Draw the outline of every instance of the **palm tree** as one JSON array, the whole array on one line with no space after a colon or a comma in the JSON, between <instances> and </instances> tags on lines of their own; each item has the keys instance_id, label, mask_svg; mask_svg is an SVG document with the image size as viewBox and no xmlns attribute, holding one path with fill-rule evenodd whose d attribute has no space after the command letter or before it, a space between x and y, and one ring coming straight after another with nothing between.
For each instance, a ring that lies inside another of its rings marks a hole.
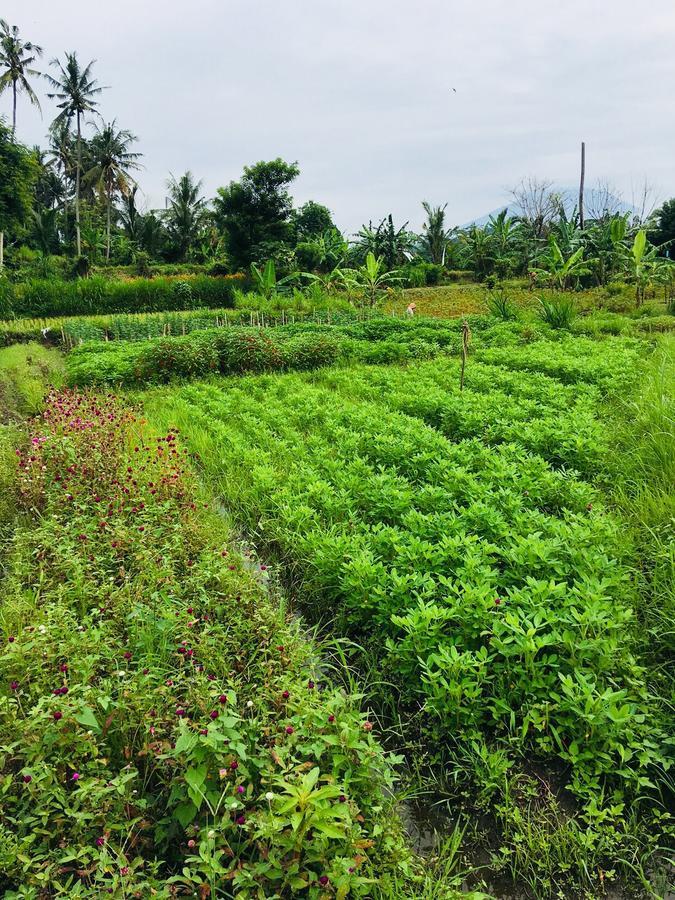
<instances>
[{"instance_id":1,"label":"palm tree","mask_svg":"<svg viewBox=\"0 0 675 900\"><path fill-rule=\"evenodd\" d=\"M176 247L180 261L185 260L193 245L205 218L206 210L206 200L201 196L202 180L195 182L192 172L188 171L177 180L174 176L170 176L167 186L169 190L168 205L164 215L169 235Z\"/></svg>"},{"instance_id":2,"label":"palm tree","mask_svg":"<svg viewBox=\"0 0 675 900\"><path fill-rule=\"evenodd\" d=\"M89 146L92 165L84 177L86 182L95 186L105 194L107 215L106 222L106 261L110 258L111 212L114 195L118 193L124 196L128 195L134 182L129 172L140 168L138 161L142 154L130 150L130 145L138 139L129 130L116 130L116 121L114 120L100 128L96 125L96 133Z\"/></svg>"},{"instance_id":3,"label":"palm tree","mask_svg":"<svg viewBox=\"0 0 675 900\"><path fill-rule=\"evenodd\" d=\"M40 109L40 104L37 96L28 82L28 75L33 77L41 75L30 66L42 55L43 51L41 47L28 41L24 42L20 38L17 26L9 26L5 20L0 19L0 67L4 68L4 72L0 76L0 94L11 87L13 107L12 126L12 135L15 136L16 126L17 93L23 90L31 103Z\"/></svg>"},{"instance_id":4,"label":"palm tree","mask_svg":"<svg viewBox=\"0 0 675 900\"><path fill-rule=\"evenodd\" d=\"M53 126L59 127L75 118L77 139L75 205L77 255L81 256L80 213L80 184L82 163L81 144L81 127L83 117L89 112L96 112L97 102L94 98L104 90L92 76L91 71L94 61L90 61L84 69L81 69L76 52L66 53L65 65L55 59L49 63L58 70L56 78L45 75L55 92L47 95L60 101L57 105L61 111L54 121Z\"/></svg>"},{"instance_id":5,"label":"palm tree","mask_svg":"<svg viewBox=\"0 0 675 900\"><path fill-rule=\"evenodd\" d=\"M57 124L53 123L49 130L49 151L51 155L49 161L53 165L63 184L64 237L67 242L69 235L69 225L68 216L76 154L69 121L65 120Z\"/></svg>"},{"instance_id":6,"label":"palm tree","mask_svg":"<svg viewBox=\"0 0 675 900\"><path fill-rule=\"evenodd\" d=\"M442 207L432 207L428 202L423 201L422 205L427 215L427 220L424 224L422 242L431 262L438 265L444 265L448 241L452 235L453 229L445 229L445 211L447 204Z\"/></svg>"}]
</instances>

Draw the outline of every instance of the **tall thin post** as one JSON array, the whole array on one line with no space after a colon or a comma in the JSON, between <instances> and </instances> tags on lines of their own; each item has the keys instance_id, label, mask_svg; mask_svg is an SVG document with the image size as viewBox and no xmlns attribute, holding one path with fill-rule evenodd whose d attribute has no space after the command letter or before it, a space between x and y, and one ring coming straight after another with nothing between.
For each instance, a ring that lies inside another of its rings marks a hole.
<instances>
[{"instance_id":1,"label":"tall thin post","mask_svg":"<svg viewBox=\"0 0 675 900\"><path fill-rule=\"evenodd\" d=\"M580 178L579 201L579 220L580 228L583 229L585 224L584 215L584 193L585 171L585 142L582 141L581 146L581 165Z\"/></svg>"},{"instance_id":2,"label":"tall thin post","mask_svg":"<svg viewBox=\"0 0 675 900\"><path fill-rule=\"evenodd\" d=\"M471 333L468 324L465 319L462 324L462 348L461 355L462 359L461 366L460 387L460 391L463 391L465 370L466 362L471 341Z\"/></svg>"}]
</instances>

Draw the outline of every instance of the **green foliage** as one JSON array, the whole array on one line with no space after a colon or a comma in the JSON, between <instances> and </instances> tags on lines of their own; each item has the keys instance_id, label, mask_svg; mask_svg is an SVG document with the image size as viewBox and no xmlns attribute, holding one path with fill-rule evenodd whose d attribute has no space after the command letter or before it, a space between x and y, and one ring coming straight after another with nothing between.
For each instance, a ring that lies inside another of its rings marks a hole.
<instances>
[{"instance_id":1,"label":"green foliage","mask_svg":"<svg viewBox=\"0 0 675 900\"><path fill-rule=\"evenodd\" d=\"M162 215L176 260L183 261L191 257L200 234L205 223L206 213L206 200L201 195L202 182L195 179L189 171L176 180L172 175L167 183L169 193L169 205Z\"/></svg>"},{"instance_id":2,"label":"green foliage","mask_svg":"<svg viewBox=\"0 0 675 900\"><path fill-rule=\"evenodd\" d=\"M539 299L540 305L539 314L542 320L555 329L569 329L574 319L576 312L574 301L568 297L562 297L558 299Z\"/></svg>"},{"instance_id":3,"label":"green foliage","mask_svg":"<svg viewBox=\"0 0 675 900\"><path fill-rule=\"evenodd\" d=\"M202 377L212 374L237 374L250 371L257 372L314 368L335 362L340 352L340 343L329 335L311 333L274 339L265 333L245 328L231 328L214 331L200 331L184 336L163 338L137 343L85 344L74 349L67 358L70 384L86 385L106 382L113 383L139 384L165 381L177 377L189 378Z\"/></svg>"},{"instance_id":4,"label":"green foliage","mask_svg":"<svg viewBox=\"0 0 675 900\"><path fill-rule=\"evenodd\" d=\"M245 283L246 279L243 275L212 277L204 275L186 275L182 277L157 277L150 279L139 278L117 281L98 276L67 282L55 280L34 280L7 286L8 304L14 316L44 317L101 313L144 312L164 310L192 309L202 307L227 307L233 305L234 291Z\"/></svg>"},{"instance_id":5,"label":"green foliage","mask_svg":"<svg viewBox=\"0 0 675 900\"><path fill-rule=\"evenodd\" d=\"M244 173L240 181L233 181L226 187L218 189L214 204L214 215L218 226L225 234L228 254L234 266L246 270L251 263L270 256L270 248L281 243L288 242L292 235L291 215L293 202L287 189L299 174L297 163L289 164L278 158L269 162L260 162L244 168Z\"/></svg>"},{"instance_id":6,"label":"green foliage","mask_svg":"<svg viewBox=\"0 0 675 900\"><path fill-rule=\"evenodd\" d=\"M8 898L57 890L65 896L139 893L162 898L209 889L210 895L318 897L324 884L345 896L368 896L373 876L407 858L395 836L383 837L383 790L391 781L391 770L353 696L333 686L320 669L316 650L283 618L268 592L269 572L249 555L246 560L228 545L229 537L216 513L205 510L173 430L157 436L111 398L65 393L51 393L44 418L36 422L19 456L16 480L23 513L4 555L0 666L0 766L3 820L0 832L1 885Z\"/></svg>"},{"instance_id":7,"label":"green foliage","mask_svg":"<svg viewBox=\"0 0 675 900\"><path fill-rule=\"evenodd\" d=\"M500 288L489 293L487 303L490 313L497 318L507 321L515 320L519 317L515 306L508 296L504 288Z\"/></svg>"},{"instance_id":8,"label":"green foliage","mask_svg":"<svg viewBox=\"0 0 675 900\"><path fill-rule=\"evenodd\" d=\"M293 223L295 227L297 241L312 241L323 236L327 232L334 230L335 226L329 209L325 206L314 201L309 201L293 212Z\"/></svg>"},{"instance_id":9,"label":"green foliage","mask_svg":"<svg viewBox=\"0 0 675 900\"><path fill-rule=\"evenodd\" d=\"M38 174L38 170L33 156L27 148L13 140L10 129L0 119L0 232L6 232L10 235L14 235L19 227L28 220L33 201L32 193Z\"/></svg>"},{"instance_id":10,"label":"green foliage","mask_svg":"<svg viewBox=\"0 0 675 900\"><path fill-rule=\"evenodd\" d=\"M614 858L631 859L633 836L614 827L628 805L646 811L639 797L654 796L670 758L667 736L641 660L626 536L590 482L614 448L610 433L598 415L601 397L622 395L637 376L639 344L622 338L597 341L575 337L519 343L517 325L496 325L492 348L478 341L460 393L456 363L443 359L417 364L413 375L407 369L325 369L310 376L288 375L162 391L149 400L151 411L180 420L206 472L241 526L256 530L277 551L306 607L355 638L378 663L380 680L396 685L398 709L419 728L440 765L447 756L467 761L471 777L504 803L503 820L521 836L540 826L541 849L548 847L546 878L566 879L572 857L582 880L590 852L583 842L601 842L596 864L608 867ZM530 807L536 823L528 827L508 791L532 790L537 780L505 778L505 763L515 767L522 756L537 757L551 770L564 763L566 785L578 802L565 833L580 849L575 853L554 855L555 838L544 836L544 809ZM523 849L517 866L533 865L535 849ZM384 319L357 326L386 334Z\"/></svg>"}]
</instances>

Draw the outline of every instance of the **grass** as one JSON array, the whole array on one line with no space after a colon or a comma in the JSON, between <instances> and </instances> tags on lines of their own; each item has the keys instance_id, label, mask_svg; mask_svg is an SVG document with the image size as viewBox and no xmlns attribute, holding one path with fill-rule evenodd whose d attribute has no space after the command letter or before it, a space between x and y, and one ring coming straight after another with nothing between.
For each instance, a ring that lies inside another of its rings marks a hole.
<instances>
[{"instance_id":1,"label":"grass","mask_svg":"<svg viewBox=\"0 0 675 900\"><path fill-rule=\"evenodd\" d=\"M16 345L0 349L0 423L14 421L36 413L41 409L46 385L50 383L57 385L62 383L65 371L65 364L62 356L58 351L49 349L35 343L30 343L25 345Z\"/></svg>"}]
</instances>

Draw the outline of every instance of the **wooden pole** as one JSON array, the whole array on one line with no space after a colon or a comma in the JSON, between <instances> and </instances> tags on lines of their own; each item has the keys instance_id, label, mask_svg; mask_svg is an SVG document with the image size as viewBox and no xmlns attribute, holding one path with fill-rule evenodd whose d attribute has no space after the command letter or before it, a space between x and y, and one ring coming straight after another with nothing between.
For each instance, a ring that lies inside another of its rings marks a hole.
<instances>
[{"instance_id":1,"label":"wooden pole","mask_svg":"<svg viewBox=\"0 0 675 900\"><path fill-rule=\"evenodd\" d=\"M585 142L582 141L581 146L581 165L580 178L579 201L579 218L580 228L583 229L585 224L584 213L584 193L585 171Z\"/></svg>"},{"instance_id":2,"label":"wooden pole","mask_svg":"<svg viewBox=\"0 0 675 900\"><path fill-rule=\"evenodd\" d=\"M466 362L471 341L471 333L468 324L465 319L462 324L462 357L460 383L460 391L463 391L465 370Z\"/></svg>"}]
</instances>

